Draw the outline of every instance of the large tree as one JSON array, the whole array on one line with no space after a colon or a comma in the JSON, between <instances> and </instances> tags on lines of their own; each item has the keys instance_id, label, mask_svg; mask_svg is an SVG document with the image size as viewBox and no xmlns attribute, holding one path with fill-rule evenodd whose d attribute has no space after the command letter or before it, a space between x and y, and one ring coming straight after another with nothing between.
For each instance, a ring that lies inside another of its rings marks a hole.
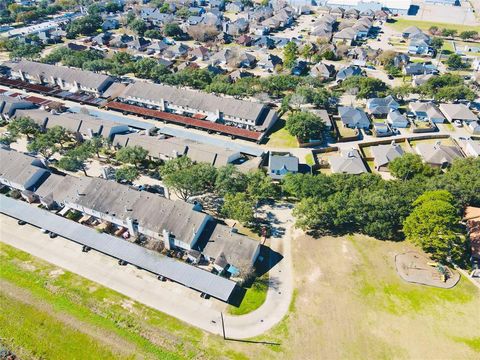
<instances>
[{"instance_id":1,"label":"large tree","mask_svg":"<svg viewBox=\"0 0 480 360\"><path fill-rule=\"evenodd\" d=\"M40 128L31 118L27 117L19 117L10 121L7 128L10 133L14 138L24 134L27 138L27 140L31 140L31 138L39 133Z\"/></svg>"},{"instance_id":2,"label":"large tree","mask_svg":"<svg viewBox=\"0 0 480 360\"><path fill-rule=\"evenodd\" d=\"M389 163L388 167L392 175L398 179L403 180L408 180L414 177L419 175L430 176L434 175L436 172L430 165L424 164L420 156L416 154L406 153L400 157L396 158Z\"/></svg>"},{"instance_id":3,"label":"large tree","mask_svg":"<svg viewBox=\"0 0 480 360\"><path fill-rule=\"evenodd\" d=\"M237 193L233 194L226 194L224 198L224 203L222 207L221 212L226 218L234 219L245 225L247 225L254 221L254 204L252 200L244 193Z\"/></svg>"},{"instance_id":4,"label":"large tree","mask_svg":"<svg viewBox=\"0 0 480 360\"><path fill-rule=\"evenodd\" d=\"M213 190L214 188L216 177L216 170L212 165L205 163L194 163L189 159L185 157L181 157L167 161L160 169L163 181L168 188L173 190L178 197L185 201L187 201L193 196L204 194Z\"/></svg>"},{"instance_id":5,"label":"large tree","mask_svg":"<svg viewBox=\"0 0 480 360\"><path fill-rule=\"evenodd\" d=\"M116 154L116 160L122 163L134 165L137 169L141 163L145 160L149 152L143 148L139 146L134 146L132 147L125 147L120 149Z\"/></svg>"},{"instance_id":6,"label":"large tree","mask_svg":"<svg viewBox=\"0 0 480 360\"><path fill-rule=\"evenodd\" d=\"M431 254L434 259L444 262L449 261L459 261L461 257L465 252L465 238L459 235L458 226L460 219L457 210L454 205L455 201L453 195L444 190L437 190L435 191L428 191L419 197L413 204L414 208L412 212L406 219L403 226L403 230L407 239L413 243L419 246L425 251Z\"/></svg>"},{"instance_id":7,"label":"large tree","mask_svg":"<svg viewBox=\"0 0 480 360\"><path fill-rule=\"evenodd\" d=\"M321 119L317 116L310 112L305 112L295 112L290 115L287 120L286 124L286 128L290 134L296 137L302 141L307 141L313 139L322 139L322 133L325 129L325 125Z\"/></svg>"},{"instance_id":8,"label":"large tree","mask_svg":"<svg viewBox=\"0 0 480 360\"><path fill-rule=\"evenodd\" d=\"M129 165L125 165L115 170L115 177L116 181L121 182L123 181L132 182L140 176L139 171L133 166Z\"/></svg>"}]
</instances>

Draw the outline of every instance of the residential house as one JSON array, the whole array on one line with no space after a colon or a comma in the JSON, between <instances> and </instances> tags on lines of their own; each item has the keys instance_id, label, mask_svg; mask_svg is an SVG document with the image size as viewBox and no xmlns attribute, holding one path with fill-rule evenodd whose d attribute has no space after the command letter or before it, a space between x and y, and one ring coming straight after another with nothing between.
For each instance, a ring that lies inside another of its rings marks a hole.
<instances>
[{"instance_id":1,"label":"residential house","mask_svg":"<svg viewBox=\"0 0 480 360\"><path fill-rule=\"evenodd\" d=\"M411 112L413 112L417 119L421 121L429 121L433 123L445 123L445 117L439 109L434 103L430 102L409 102L409 108Z\"/></svg>"},{"instance_id":2,"label":"residential house","mask_svg":"<svg viewBox=\"0 0 480 360\"><path fill-rule=\"evenodd\" d=\"M283 63L282 59L278 56L271 54L267 53L262 57L261 57L257 64L259 68L272 72L274 71L276 66L278 65L282 65Z\"/></svg>"},{"instance_id":3,"label":"residential house","mask_svg":"<svg viewBox=\"0 0 480 360\"><path fill-rule=\"evenodd\" d=\"M416 153L420 155L424 161L431 166L444 168L452 164L455 159L462 158L463 156L460 150L455 146L449 146L441 144L441 142L437 142L434 144L422 143L416 144L415 149Z\"/></svg>"},{"instance_id":4,"label":"residential house","mask_svg":"<svg viewBox=\"0 0 480 360\"><path fill-rule=\"evenodd\" d=\"M380 117L386 115L390 112L399 109L400 105L390 94L389 96L382 98L372 98L368 99L366 105L368 112L372 115Z\"/></svg>"},{"instance_id":5,"label":"residential house","mask_svg":"<svg viewBox=\"0 0 480 360\"><path fill-rule=\"evenodd\" d=\"M356 174L354 175L368 172L364 162L358 150L353 148L349 150L344 150L338 155L329 156L328 160L330 165L331 173Z\"/></svg>"},{"instance_id":6,"label":"residential house","mask_svg":"<svg viewBox=\"0 0 480 360\"><path fill-rule=\"evenodd\" d=\"M189 50L188 55L193 59L197 59L203 61L204 61L208 60L210 56L210 50L203 46L200 46Z\"/></svg>"},{"instance_id":7,"label":"residential house","mask_svg":"<svg viewBox=\"0 0 480 360\"><path fill-rule=\"evenodd\" d=\"M249 77L253 77L254 75L250 72L238 69L233 71L229 74L229 79L230 77L231 81L235 82L240 79Z\"/></svg>"},{"instance_id":8,"label":"residential house","mask_svg":"<svg viewBox=\"0 0 480 360\"><path fill-rule=\"evenodd\" d=\"M115 29L119 28L120 23L119 23L118 19L114 18L106 18L101 25L102 31L116 30Z\"/></svg>"},{"instance_id":9,"label":"residential house","mask_svg":"<svg viewBox=\"0 0 480 360\"><path fill-rule=\"evenodd\" d=\"M26 109L32 109L36 106L31 102L18 97L14 97L3 94L0 94L0 115L2 119L8 120L13 117L17 110Z\"/></svg>"},{"instance_id":10,"label":"residential house","mask_svg":"<svg viewBox=\"0 0 480 360\"><path fill-rule=\"evenodd\" d=\"M418 55L430 56L434 54L434 50L430 45L430 40L428 36L422 33L421 35L411 38L409 42L407 51L409 54Z\"/></svg>"},{"instance_id":11,"label":"residential house","mask_svg":"<svg viewBox=\"0 0 480 360\"><path fill-rule=\"evenodd\" d=\"M338 111L339 115L344 126L350 128L359 128L368 129L370 126L370 121L368 117L365 112L361 109L347 106L339 106Z\"/></svg>"},{"instance_id":12,"label":"residential house","mask_svg":"<svg viewBox=\"0 0 480 360\"><path fill-rule=\"evenodd\" d=\"M49 174L49 172L46 167L40 159L12 150L0 146L0 162L2 165L0 168L0 184L6 185L14 189L21 191L28 191L35 190L38 186Z\"/></svg>"},{"instance_id":13,"label":"residential house","mask_svg":"<svg viewBox=\"0 0 480 360\"><path fill-rule=\"evenodd\" d=\"M333 7L331 8L330 9L329 14L334 17L338 20L342 18L343 18L344 13L345 11L343 8L339 7Z\"/></svg>"},{"instance_id":14,"label":"residential house","mask_svg":"<svg viewBox=\"0 0 480 360\"><path fill-rule=\"evenodd\" d=\"M412 37L418 34L423 33L422 30L415 26L410 26L403 30L402 35L402 37L407 39Z\"/></svg>"},{"instance_id":15,"label":"residential house","mask_svg":"<svg viewBox=\"0 0 480 360\"><path fill-rule=\"evenodd\" d=\"M394 67L401 68L405 66L410 62L410 58L407 54L401 53L399 54L397 54L393 59L393 63Z\"/></svg>"},{"instance_id":16,"label":"residential house","mask_svg":"<svg viewBox=\"0 0 480 360\"><path fill-rule=\"evenodd\" d=\"M306 109L306 111L310 112L317 116L323 123L324 124L327 131L328 131L332 130L333 126L333 124L332 120L327 111L328 110L322 109L314 109L308 108L310 109Z\"/></svg>"},{"instance_id":17,"label":"residential house","mask_svg":"<svg viewBox=\"0 0 480 360\"><path fill-rule=\"evenodd\" d=\"M413 75L412 78L412 85L413 87L417 87L422 85L429 81L428 80L437 75L431 74L426 74L424 75Z\"/></svg>"},{"instance_id":18,"label":"residential house","mask_svg":"<svg viewBox=\"0 0 480 360\"><path fill-rule=\"evenodd\" d=\"M403 73L406 75L419 75L434 74L438 74L438 70L433 64L425 63L410 63L403 67Z\"/></svg>"},{"instance_id":19,"label":"residential house","mask_svg":"<svg viewBox=\"0 0 480 360\"><path fill-rule=\"evenodd\" d=\"M234 1L236 2L231 2L226 5L226 11L234 13L238 13L243 11L244 10L244 6L242 2L238 1Z\"/></svg>"},{"instance_id":20,"label":"residential house","mask_svg":"<svg viewBox=\"0 0 480 360\"><path fill-rule=\"evenodd\" d=\"M276 45L274 40L271 37L267 36L262 36L255 40L254 45L260 48L270 49L274 49Z\"/></svg>"},{"instance_id":21,"label":"residential house","mask_svg":"<svg viewBox=\"0 0 480 360\"><path fill-rule=\"evenodd\" d=\"M249 36L244 34L237 38L236 42L238 45L245 46L251 46L253 41L252 37Z\"/></svg>"},{"instance_id":22,"label":"residential house","mask_svg":"<svg viewBox=\"0 0 480 360\"><path fill-rule=\"evenodd\" d=\"M356 65L351 65L341 69L337 72L336 79L337 82L339 83L344 80L352 76L360 76L362 75L362 71L360 67Z\"/></svg>"},{"instance_id":23,"label":"residential house","mask_svg":"<svg viewBox=\"0 0 480 360\"><path fill-rule=\"evenodd\" d=\"M438 107L448 121L452 122L457 121L461 121L467 123L474 121L478 121L479 117L472 112L465 104L453 104L443 103Z\"/></svg>"},{"instance_id":24,"label":"residential house","mask_svg":"<svg viewBox=\"0 0 480 360\"><path fill-rule=\"evenodd\" d=\"M333 42L336 44L342 43L343 44L350 46L357 40L358 31L356 30L352 27L347 27L333 35Z\"/></svg>"},{"instance_id":25,"label":"residential house","mask_svg":"<svg viewBox=\"0 0 480 360\"><path fill-rule=\"evenodd\" d=\"M392 140L391 144L385 145L377 145L372 147L371 150L374 160L374 166L377 171L388 171L388 164L393 160L397 158L403 156L404 152L401 146L393 141Z\"/></svg>"},{"instance_id":26,"label":"residential house","mask_svg":"<svg viewBox=\"0 0 480 360\"><path fill-rule=\"evenodd\" d=\"M310 69L310 76L317 78L322 78L320 79L327 80L332 78L335 74L335 69L334 65L325 64L324 62L320 62L316 64Z\"/></svg>"},{"instance_id":27,"label":"residential house","mask_svg":"<svg viewBox=\"0 0 480 360\"><path fill-rule=\"evenodd\" d=\"M74 92L82 91L91 93L98 96L112 84L114 80L109 76L79 69L40 63L27 60L22 60L19 62L10 63L9 66L11 70L11 77L30 82L40 84L45 84L59 87L63 90Z\"/></svg>"},{"instance_id":28,"label":"residential house","mask_svg":"<svg viewBox=\"0 0 480 360\"><path fill-rule=\"evenodd\" d=\"M471 140L466 140L463 147L466 155L468 156L475 157L480 157L480 142L476 140L473 140L469 139Z\"/></svg>"},{"instance_id":29,"label":"residential house","mask_svg":"<svg viewBox=\"0 0 480 360\"><path fill-rule=\"evenodd\" d=\"M394 128L404 128L408 127L409 123L409 122L406 117L397 110L396 110L389 112L387 115L387 122Z\"/></svg>"},{"instance_id":30,"label":"residential house","mask_svg":"<svg viewBox=\"0 0 480 360\"><path fill-rule=\"evenodd\" d=\"M360 14L359 10L358 10L354 8L350 8L350 9L345 10L344 14L344 18L347 19L358 19Z\"/></svg>"},{"instance_id":31,"label":"residential house","mask_svg":"<svg viewBox=\"0 0 480 360\"><path fill-rule=\"evenodd\" d=\"M145 51L150 44L151 44L150 41L142 37L134 37L132 40L126 43L128 49L141 52Z\"/></svg>"},{"instance_id":32,"label":"residential house","mask_svg":"<svg viewBox=\"0 0 480 360\"><path fill-rule=\"evenodd\" d=\"M290 173L294 174L298 172L299 168L299 161L297 157L292 155L288 153L284 154L279 154L270 152L269 157L268 173L271 178L275 180L279 180L283 179L286 174Z\"/></svg>"}]
</instances>

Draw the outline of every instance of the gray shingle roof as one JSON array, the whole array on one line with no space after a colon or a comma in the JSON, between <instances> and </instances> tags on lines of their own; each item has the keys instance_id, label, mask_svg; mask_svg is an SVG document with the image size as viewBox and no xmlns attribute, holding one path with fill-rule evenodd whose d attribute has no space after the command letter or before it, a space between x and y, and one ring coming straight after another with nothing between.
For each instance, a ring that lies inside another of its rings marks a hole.
<instances>
[{"instance_id":1,"label":"gray shingle roof","mask_svg":"<svg viewBox=\"0 0 480 360\"><path fill-rule=\"evenodd\" d=\"M187 107L193 109L214 113L218 110L227 115L252 120L256 122L260 117L265 108L263 104L247 101L239 100L227 97L221 97L210 94L163 85L138 81L128 86L122 95L124 97L135 97L141 99L159 102L163 100L175 105Z\"/></svg>"},{"instance_id":2,"label":"gray shingle roof","mask_svg":"<svg viewBox=\"0 0 480 360\"><path fill-rule=\"evenodd\" d=\"M332 173L360 174L368 171L367 170L363 161L357 149L348 150L342 151L340 155L335 155L330 157L329 161Z\"/></svg>"},{"instance_id":3,"label":"gray shingle roof","mask_svg":"<svg viewBox=\"0 0 480 360\"><path fill-rule=\"evenodd\" d=\"M375 167L377 168L388 165L388 163L398 157L402 156L404 152L400 145L393 142L392 144L375 146L371 149L374 160Z\"/></svg>"},{"instance_id":4,"label":"gray shingle roof","mask_svg":"<svg viewBox=\"0 0 480 360\"><path fill-rule=\"evenodd\" d=\"M30 74L32 76L40 76L50 81L50 78L61 79L68 83L72 83L76 82L85 87L95 89L99 91L101 90L102 85L109 81L113 81L113 79L109 76L79 69L47 64L25 60L22 60L17 63L11 63L10 66L12 70L19 71Z\"/></svg>"},{"instance_id":5,"label":"gray shingle roof","mask_svg":"<svg viewBox=\"0 0 480 360\"><path fill-rule=\"evenodd\" d=\"M155 274L161 275L193 289L207 293L220 300L227 301L236 286L235 282L179 261L161 255L155 252L124 240L104 233L100 234L95 230L20 201L8 198L1 194L0 207L1 213L23 220L38 227L44 228L66 238L118 259L124 260L129 263L140 267Z\"/></svg>"}]
</instances>

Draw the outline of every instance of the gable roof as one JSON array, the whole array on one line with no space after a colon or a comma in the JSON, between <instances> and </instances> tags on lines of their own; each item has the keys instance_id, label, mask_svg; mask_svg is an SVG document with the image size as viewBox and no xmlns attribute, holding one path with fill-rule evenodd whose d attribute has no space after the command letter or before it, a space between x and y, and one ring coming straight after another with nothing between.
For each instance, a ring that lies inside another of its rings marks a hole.
<instances>
[{"instance_id":1,"label":"gable roof","mask_svg":"<svg viewBox=\"0 0 480 360\"><path fill-rule=\"evenodd\" d=\"M465 104L450 104L442 103L439 107L442 112L445 116L451 120L475 121L479 119Z\"/></svg>"},{"instance_id":2,"label":"gable roof","mask_svg":"<svg viewBox=\"0 0 480 360\"><path fill-rule=\"evenodd\" d=\"M403 156L404 152L401 146L392 141L392 143L387 145L381 145L373 146L371 150L374 158L374 163L376 168L378 168L386 165L393 160L398 157Z\"/></svg>"},{"instance_id":3,"label":"gable roof","mask_svg":"<svg viewBox=\"0 0 480 360\"><path fill-rule=\"evenodd\" d=\"M329 157L329 161L332 173L360 174L368 171L357 149L343 150L340 155L336 155Z\"/></svg>"},{"instance_id":4,"label":"gable roof","mask_svg":"<svg viewBox=\"0 0 480 360\"><path fill-rule=\"evenodd\" d=\"M428 164L441 166L445 164L452 164L453 161L458 158L462 158L463 156L461 152L457 147L453 146L447 146L440 143L434 144L420 144L416 145L416 151L424 160Z\"/></svg>"},{"instance_id":5,"label":"gable roof","mask_svg":"<svg viewBox=\"0 0 480 360\"><path fill-rule=\"evenodd\" d=\"M339 115L344 125L350 127L360 127L364 128L369 126L370 122L367 116L364 111L358 108L342 106L337 108Z\"/></svg>"}]
</instances>

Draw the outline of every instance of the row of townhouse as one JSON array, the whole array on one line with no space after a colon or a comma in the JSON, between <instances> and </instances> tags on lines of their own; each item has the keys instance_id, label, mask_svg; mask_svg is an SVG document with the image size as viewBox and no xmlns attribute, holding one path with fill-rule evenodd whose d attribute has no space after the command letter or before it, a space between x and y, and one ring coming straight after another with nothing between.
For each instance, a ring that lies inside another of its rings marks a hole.
<instances>
[{"instance_id":1,"label":"row of townhouse","mask_svg":"<svg viewBox=\"0 0 480 360\"><path fill-rule=\"evenodd\" d=\"M235 99L230 97L222 97L198 91L140 81L135 81L127 86L118 96L118 100L132 104L136 104L165 111L204 119L208 121L221 123L245 129L257 131L268 131L278 118L277 113L260 103ZM64 90L72 92L84 91L99 96L117 84L112 77L92 72L62 66L58 66L23 60L16 63L10 63L11 77L38 84L46 84L59 87Z\"/></svg>"},{"instance_id":2,"label":"row of townhouse","mask_svg":"<svg viewBox=\"0 0 480 360\"><path fill-rule=\"evenodd\" d=\"M198 259L200 254L220 271L225 270L234 275L246 264L253 265L257 259L260 251L260 243L236 232L232 229L219 223L209 215L201 211L201 206L180 201L173 201L158 195L136 190L124 185L99 178L64 176L52 173L39 159L1 146L0 151L0 183L21 192L21 196L29 202L38 201L48 209L61 209L67 207L100 220L128 230L130 236L135 237L141 235L163 243L166 249L180 249Z\"/></svg>"}]
</instances>

